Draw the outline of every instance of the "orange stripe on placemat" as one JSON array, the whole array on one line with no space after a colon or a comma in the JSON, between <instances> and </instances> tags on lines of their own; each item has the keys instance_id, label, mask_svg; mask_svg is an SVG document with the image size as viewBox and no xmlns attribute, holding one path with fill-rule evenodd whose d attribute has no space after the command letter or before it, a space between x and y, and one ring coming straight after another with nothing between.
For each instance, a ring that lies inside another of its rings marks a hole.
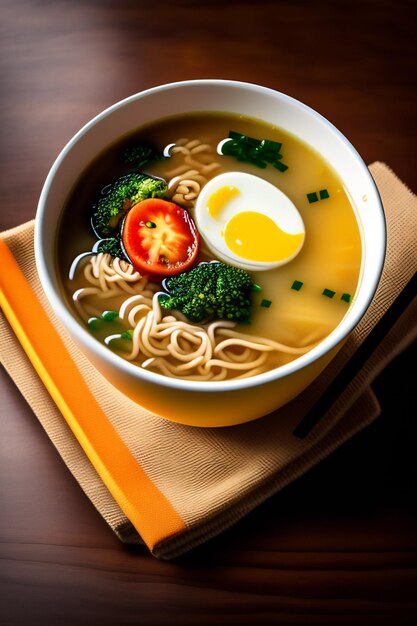
<instances>
[{"instance_id":1,"label":"orange stripe on placemat","mask_svg":"<svg viewBox=\"0 0 417 626\"><path fill-rule=\"evenodd\" d=\"M185 529L185 523L165 497L154 484L131 454L96 401L32 290L11 252L4 241L0 238L0 305L20 342L41 379L91 462L116 501L151 550L158 542Z\"/></svg>"}]
</instances>

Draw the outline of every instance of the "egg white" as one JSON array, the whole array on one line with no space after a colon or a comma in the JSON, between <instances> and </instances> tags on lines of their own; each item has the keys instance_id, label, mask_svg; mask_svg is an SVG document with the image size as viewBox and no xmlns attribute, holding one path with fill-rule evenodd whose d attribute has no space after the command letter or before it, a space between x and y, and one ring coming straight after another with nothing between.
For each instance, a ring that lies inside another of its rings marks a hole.
<instances>
[{"instance_id":1,"label":"egg white","mask_svg":"<svg viewBox=\"0 0 417 626\"><path fill-rule=\"evenodd\" d=\"M300 214L290 199L279 189L267 181L257 176L242 172L226 172L211 179L202 189L197 200L195 212L195 218L198 230L209 248L223 261L242 268L257 271L270 269L288 262L294 258L301 249L302 245L291 256L276 262L263 262L246 259L236 255L228 246L224 237L224 231L227 224L236 214L243 212L258 212L270 218L283 231L292 235L305 234L305 227ZM237 187L239 194L227 200L217 215L213 216L209 213L208 206L210 199L215 192L224 187ZM254 236L262 237L262 233L254 233Z\"/></svg>"}]
</instances>

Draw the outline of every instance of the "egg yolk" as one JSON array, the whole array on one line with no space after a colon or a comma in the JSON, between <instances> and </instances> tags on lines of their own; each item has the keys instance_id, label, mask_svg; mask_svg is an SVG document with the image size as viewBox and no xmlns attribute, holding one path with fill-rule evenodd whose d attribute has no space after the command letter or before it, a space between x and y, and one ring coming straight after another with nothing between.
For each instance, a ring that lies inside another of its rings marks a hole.
<instances>
[{"instance_id":1,"label":"egg yolk","mask_svg":"<svg viewBox=\"0 0 417 626\"><path fill-rule=\"evenodd\" d=\"M212 218L216 218L220 213L224 207L227 202L241 193L238 188L234 186L230 185L221 187L211 194L208 200L207 205L207 209L209 214Z\"/></svg>"},{"instance_id":2,"label":"egg yolk","mask_svg":"<svg viewBox=\"0 0 417 626\"><path fill-rule=\"evenodd\" d=\"M228 222L224 230L224 236L226 244L235 255L248 260L259 262L279 262L290 258L296 253L303 243L304 233L290 234L284 231L269 217L261 213L249 211L245 211L236 214Z\"/></svg>"}]
</instances>

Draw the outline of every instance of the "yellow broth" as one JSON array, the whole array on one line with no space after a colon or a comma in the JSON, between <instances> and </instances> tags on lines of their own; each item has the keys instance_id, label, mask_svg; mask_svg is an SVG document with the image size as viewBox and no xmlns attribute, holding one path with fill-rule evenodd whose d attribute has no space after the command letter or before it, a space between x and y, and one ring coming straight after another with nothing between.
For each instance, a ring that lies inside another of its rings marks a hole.
<instances>
[{"instance_id":1,"label":"yellow broth","mask_svg":"<svg viewBox=\"0 0 417 626\"><path fill-rule=\"evenodd\" d=\"M251 323L237 326L241 332L272 339L290 346L306 346L321 340L335 328L346 314L357 288L361 262L361 236L355 213L341 181L331 166L314 149L282 129L246 117L220 113L199 113L166 118L138 130L114 144L98 156L82 175L73 190L64 209L57 236L57 258L64 296L73 307L72 294L81 284L79 277L72 281L68 280L68 270L74 258L80 253L90 249L96 240L90 226L91 208L98 198L102 188L132 170L122 162L123 145L143 142L152 144L159 150L183 137L210 144L215 151L217 145L231 130L260 139L268 139L282 143L283 161L289 169L282 173L269 164L264 170L250 164L239 162L232 156L217 155L216 160L222 165L212 176L229 171L241 171L250 173L270 182L286 194L297 208L304 222L306 234L303 248L295 259L277 269L250 273L254 282L262 286L262 291L253 295L253 311ZM181 162L181 155L177 155L145 167L147 173L166 178L166 172L175 169ZM310 204L307 195L325 189L329 192L329 197ZM270 368L296 358L289 355L280 355L271 359ZM100 307L117 310L121 301L106 300ZM104 329L95 334L100 339L111 332L107 323ZM260 306L263 300L271 301L270 307ZM295 289L294 280L302 284L301 288ZM262 240L262 231L255 234Z\"/></svg>"}]
</instances>

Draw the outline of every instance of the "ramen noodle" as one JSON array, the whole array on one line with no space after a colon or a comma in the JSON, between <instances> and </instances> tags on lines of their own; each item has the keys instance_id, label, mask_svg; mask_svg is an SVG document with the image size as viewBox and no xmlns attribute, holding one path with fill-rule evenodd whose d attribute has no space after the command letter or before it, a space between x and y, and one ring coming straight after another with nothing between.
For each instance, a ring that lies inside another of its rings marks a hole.
<instances>
[{"instance_id":1,"label":"ramen noodle","mask_svg":"<svg viewBox=\"0 0 417 626\"><path fill-rule=\"evenodd\" d=\"M361 263L361 236L355 212L343 184L329 163L313 148L283 130L254 119L220 113L198 113L166 118L131 133L102 152L80 177L65 206L57 235L57 256L64 296L82 325L109 349L137 366L165 376L200 381L219 381L253 376L288 363L302 355L332 332L345 316L357 290ZM120 211L103 223L103 209L111 198L118 200ZM245 292L236 296L235 279L246 282ZM198 293L191 277L200 272ZM123 196L126 185L133 185L131 195ZM133 157L123 158L133 145ZM138 153L143 161L135 162Z\"/></svg>"}]
</instances>

